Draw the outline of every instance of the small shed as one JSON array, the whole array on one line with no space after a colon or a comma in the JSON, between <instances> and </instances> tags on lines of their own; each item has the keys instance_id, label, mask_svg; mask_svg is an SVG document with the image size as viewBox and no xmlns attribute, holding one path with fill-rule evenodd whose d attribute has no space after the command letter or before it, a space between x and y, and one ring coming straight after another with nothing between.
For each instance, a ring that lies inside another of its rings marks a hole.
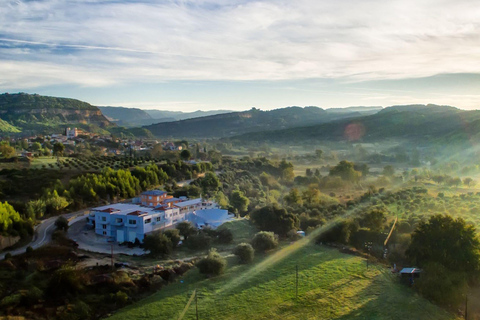
<instances>
[{"instance_id":1,"label":"small shed","mask_svg":"<svg viewBox=\"0 0 480 320\"><path fill-rule=\"evenodd\" d=\"M402 280L407 281L408 281L411 286L414 282L414 279L419 278L422 271L421 269L413 267L409 267L411 268L403 268L399 273Z\"/></svg>"}]
</instances>

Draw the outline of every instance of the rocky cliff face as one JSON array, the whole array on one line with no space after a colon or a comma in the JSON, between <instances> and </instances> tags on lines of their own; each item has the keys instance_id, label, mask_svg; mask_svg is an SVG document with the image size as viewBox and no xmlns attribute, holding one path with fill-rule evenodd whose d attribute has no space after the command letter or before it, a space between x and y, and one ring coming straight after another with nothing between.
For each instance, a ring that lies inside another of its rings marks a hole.
<instances>
[{"instance_id":1,"label":"rocky cliff face","mask_svg":"<svg viewBox=\"0 0 480 320\"><path fill-rule=\"evenodd\" d=\"M39 127L44 126L48 127L66 125L82 124L89 125L94 125L102 128L106 128L114 126L102 113L98 108L87 103L73 99L50 97L20 93L18 94L0 94L0 118L10 124L21 128L25 130L38 130Z\"/></svg>"}]
</instances>

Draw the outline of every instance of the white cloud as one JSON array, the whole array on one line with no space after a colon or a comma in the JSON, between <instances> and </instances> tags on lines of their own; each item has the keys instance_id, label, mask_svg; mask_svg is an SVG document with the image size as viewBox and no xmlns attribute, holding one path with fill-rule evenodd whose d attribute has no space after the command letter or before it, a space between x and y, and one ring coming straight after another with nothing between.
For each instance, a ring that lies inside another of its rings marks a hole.
<instances>
[{"instance_id":1,"label":"white cloud","mask_svg":"<svg viewBox=\"0 0 480 320\"><path fill-rule=\"evenodd\" d=\"M0 38L20 41L0 41L0 88L26 87L70 83L88 86L99 86L130 82L149 82L186 79L195 80L273 80L315 78L341 78L348 81L421 77L442 73L480 73L480 7L475 1L463 0L396 0L392 1L366 0L228 1L224 0L202 1L77 1L46 0L42 1L5 1L0 12Z\"/></svg>"}]
</instances>

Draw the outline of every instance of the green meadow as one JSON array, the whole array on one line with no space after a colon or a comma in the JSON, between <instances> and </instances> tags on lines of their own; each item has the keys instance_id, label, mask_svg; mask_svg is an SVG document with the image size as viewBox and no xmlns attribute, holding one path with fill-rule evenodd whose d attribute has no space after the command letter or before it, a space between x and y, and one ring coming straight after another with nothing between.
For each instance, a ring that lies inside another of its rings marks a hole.
<instances>
[{"instance_id":1,"label":"green meadow","mask_svg":"<svg viewBox=\"0 0 480 320\"><path fill-rule=\"evenodd\" d=\"M216 278L207 278L194 269L179 280L164 287L158 292L147 298L118 311L110 319L134 320L141 319L179 319L193 292L197 290L199 319L358 319L457 319L456 316L432 304L418 295L411 289L399 283L397 276L392 274L389 269L382 265L370 265L367 270L366 260L360 257L344 254L334 249L312 244L308 244L291 253L284 259L272 259L267 256L258 256L252 265L239 265L234 256L228 257L228 267L226 273ZM195 298L185 313L183 319L196 319ZM298 298L296 298L296 269L298 265ZM288 253L288 247L279 251ZM278 256L278 252L270 255Z\"/></svg>"}]
</instances>

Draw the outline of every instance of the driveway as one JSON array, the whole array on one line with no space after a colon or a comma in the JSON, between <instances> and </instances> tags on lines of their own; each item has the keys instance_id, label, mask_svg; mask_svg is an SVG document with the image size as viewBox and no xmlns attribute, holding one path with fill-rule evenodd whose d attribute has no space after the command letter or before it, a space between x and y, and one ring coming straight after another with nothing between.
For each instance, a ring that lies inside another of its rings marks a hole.
<instances>
[{"instance_id":1,"label":"driveway","mask_svg":"<svg viewBox=\"0 0 480 320\"><path fill-rule=\"evenodd\" d=\"M95 234L94 230L86 224L86 216L73 220L68 231L68 237L77 242L78 248L87 251L106 254L111 254L113 249L113 254L139 255L142 255L146 253L143 249L137 247L133 248L129 248L126 246L121 246L115 242L108 242L106 237Z\"/></svg>"},{"instance_id":2,"label":"driveway","mask_svg":"<svg viewBox=\"0 0 480 320\"><path fill-rule=\"evenodd\" d=\"M25 253L27 247L31 246L34 250L50 242L52 233L55 231L55 221L60 216L55 216L47 219L43 220L39 224L35 226L34 235L32 241L28 244L20 248L10 251L5 251L0 254L0 260L4 260L6 253L10 253L13 255L17 255ZM76 219L82 219L89 210L82 210L75 212L61 215L69 220L69 225Z\"/></svg>"}]
</instances>

